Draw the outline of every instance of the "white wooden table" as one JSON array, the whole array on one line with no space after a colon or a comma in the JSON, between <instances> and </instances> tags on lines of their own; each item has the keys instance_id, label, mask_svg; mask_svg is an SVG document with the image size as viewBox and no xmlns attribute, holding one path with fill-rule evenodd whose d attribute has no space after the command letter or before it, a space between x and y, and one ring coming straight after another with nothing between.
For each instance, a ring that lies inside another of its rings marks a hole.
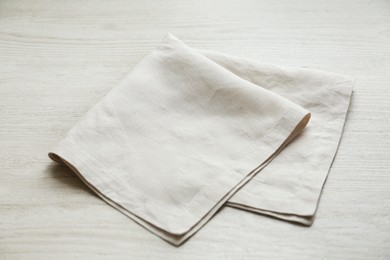
<instances>
[{"instance_id":1,"label":"white wooden table","mask_svg":"<svg viewBox=\"0 0 390 260\"><path fill-rule=\"evenodd\" d=\"M390 259L390 0L369 1L337 1L321 0L265 1L210 0L120 1L77 0L65 1L4 1L0 1L0 259L95 259L99 258L154 259ZM153 235L99 199L67 168L55 165L47 158L47 152L83 114L117 83L136 63L154 47L167 32L172 32L192 47L215 50L257 59L265 62L322 69L358 77L340 148L324 190L314 226L307 228L226 207L182 247L176 248Z\"/></svg>"}]
</instances>

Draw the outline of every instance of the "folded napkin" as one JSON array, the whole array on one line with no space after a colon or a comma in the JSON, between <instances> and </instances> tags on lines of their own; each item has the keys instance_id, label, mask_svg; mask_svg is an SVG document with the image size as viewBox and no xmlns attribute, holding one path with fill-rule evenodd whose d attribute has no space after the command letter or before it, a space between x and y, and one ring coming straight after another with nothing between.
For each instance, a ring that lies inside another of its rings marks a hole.
<instances>
[{"instance_id":1,"label":"folded napkin","mask_svg":"<svg viewBox=\"0 0 390 260\"><path fill-rule=\"evenodd\" d=\"M205 56L242 78L273 92L297 104L310 111L312 115L309 126L288 146L257 176L230 199L227 205L306 225L311 225L314 220L314 216L322 189L339 144L355 80L351 77L310 69L275 66L256 61L208 51L201 51Z\"/></svg>"},{"instance_id":2,"label":"folded napkin","mask_svg":"<svg viewBox=\"0 0 390 260\"><path fill-rule=\"evenodd\" d=\"M306 69L282 68L212 52L192 49L170 34L164 38L161 44L139 63L118 86L114 88L81 119L49 154L50 158L71 168L85 184L109 204L152 232L174 245L180 245L209 220L224 204L305 224L311 224L321 191L339 142L352 90L353 80L347 77ZM309 126L303 131L313 113Z\"/></svg>"}]
</instances>

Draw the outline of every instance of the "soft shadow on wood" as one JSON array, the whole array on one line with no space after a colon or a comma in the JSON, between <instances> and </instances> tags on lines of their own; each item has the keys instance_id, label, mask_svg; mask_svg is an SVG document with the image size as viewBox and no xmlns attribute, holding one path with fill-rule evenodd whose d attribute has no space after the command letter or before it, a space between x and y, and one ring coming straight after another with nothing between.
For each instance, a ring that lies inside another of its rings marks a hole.
<instances>
[{"instance_id":1,"label":"soft shadow on wood","mask_svg":"<svg viewBox=\"0 0 390 260\"><path fill-rule=\"evenodd\" d=\"M78 191L82 190L86 191L92 195L97 196L92 190L88 188L78 176L68 167L64 165L54 163L49 165L48 164L46 171L49 175L63 185L65 185L69 188L73 190L78 190Z\"/></svg>"}]
</instances>

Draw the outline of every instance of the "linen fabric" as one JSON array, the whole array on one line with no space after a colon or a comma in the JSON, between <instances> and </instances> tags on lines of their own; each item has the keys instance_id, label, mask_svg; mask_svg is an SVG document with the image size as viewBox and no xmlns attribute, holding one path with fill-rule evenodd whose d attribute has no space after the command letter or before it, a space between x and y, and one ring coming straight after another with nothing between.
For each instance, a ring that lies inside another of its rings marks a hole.
<instances>
[{"instance_id":1,"label":"linen fabric","mask_svg":"<svg viewBox=\"0 0 390 260\"><path fill-rule=\"evenodd\" d=\"M355 81L352 77L311 69L271 65L257 61L209 51L201 51L205 56L242 78L284 97L310 111L312 115L309 126L294 140L257 176L230 199L227 205L306 225L312 225L321 192L338 147L347 113Z\"/></svg>"},{"instance_id":2,"label":"linen fabric","mask_svg":"<svg viewBox=\"0 0 390 260\"><path fill-rule=\"evenodd\" d=\"M354 81L346 77L312 70L276 67L219 53L192 49L169 33L160 45L147 56L114 88L84 116L52 150L48 155L55 161L67 165L95 192L105 201L149 230L174 245L180 245L200 228L225 204L306 224L310 224L314 215L321 190L338 145ZM313 116L308 127L302 132L311 117L310 111Z\"/></svg>"}]
</instances>

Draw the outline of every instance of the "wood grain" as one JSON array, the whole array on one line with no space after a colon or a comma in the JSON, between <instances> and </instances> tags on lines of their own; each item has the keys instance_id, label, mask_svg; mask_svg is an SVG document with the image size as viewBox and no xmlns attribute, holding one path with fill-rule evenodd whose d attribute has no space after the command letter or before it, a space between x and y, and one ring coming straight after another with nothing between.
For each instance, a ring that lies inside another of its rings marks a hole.
<instances>
[{"instance_id":1,"label":"wood grain","mask_svg":"<svg viewBox=\"0 0 390 260\"><path fill-rule=\"evenodd\" d=\"M75 1L4 1L0 1L0 259L68 259L72 258L179 259L390 259L390 2L386 0L329 1L325 0L262 1L204 0L177 1L173 0L157 1L101 1L97 0ZM289 224L269 218L228 208L224 209L181 248L172 247L108 206L91 192L66 168L53 164L47 157L47 152L86 111L103 96L146 54L154 47L167 32L172 32L193 47L216 50L257 59L267 62L322 69L358 77L340 148L325 187L315 223L309 228Z\"/></svg>"}]
</instances>

